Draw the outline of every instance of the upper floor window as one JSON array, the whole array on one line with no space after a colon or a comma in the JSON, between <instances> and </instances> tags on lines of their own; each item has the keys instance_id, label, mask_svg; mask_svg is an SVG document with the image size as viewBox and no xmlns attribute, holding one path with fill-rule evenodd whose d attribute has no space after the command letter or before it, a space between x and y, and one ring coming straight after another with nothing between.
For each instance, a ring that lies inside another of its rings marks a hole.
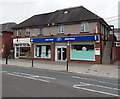
<instances>
[{"instance_id":1,"label":"upper floor window","mask_svg":"<svg viewBox=\"0 0 120 99\"><path fill-rule=\"evenodd\" d=\"M0 36L2 36L2 33L0 33Z\"/></svg>"},{"instance_id":2,"label":"upper floor window","mask_svg":"<svg viewBox=\"0 0 120 99\"><path fill-rule=\"evenodd\" d=\"M64 25L60 25L59 27L58 25L58 33L64 33Z\"/></svg>"},{"instance_id":3,"label":"upper floor window","mask_svg":"<svg viewBox=\"0 0 120 99\"><path fill-rule=\"evenodd\" d=\"M44 29L45 28L41 27L39 29L38 35L43 35L43 31Z\"/></svg>"},{"instance_id":4,"label":"upper floor window","mask_svg":"<svg viewBox=\"0 0 120 99\"><path fill-rule=\"evenodd\" d=\"M30 28L26 28L25 36L26 34L26 36L30 36Z\"/></svg>"},{"instance_id":5,"label":"upper floor window","mask_svg":"<svg viewBox=\"0 0 120 99\"><path fill-rule=\"evenodd\" d=\"M81 23L81 32L89 32L89 23Z\"/></svg>"},{"instance_id":6,"label":"upper floor window","mask_svg":"<svg viewBox=\"0 0 120 99\"><path fill-rule=\"evenodd\" d=\"M21 36L21 29L18 29L17 32L17 36Z\"/></svg>"}]
</instances>

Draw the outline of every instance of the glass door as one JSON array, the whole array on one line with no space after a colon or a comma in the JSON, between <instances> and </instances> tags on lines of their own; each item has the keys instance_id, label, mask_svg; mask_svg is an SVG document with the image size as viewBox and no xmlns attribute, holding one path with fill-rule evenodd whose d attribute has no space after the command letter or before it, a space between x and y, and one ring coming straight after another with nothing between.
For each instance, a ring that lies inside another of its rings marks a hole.
<instances>
[{"instance_id":1,"label":"glass door","mask_svg":"<svg viewBox=\"0 0 120 99\"><path fill-rule=\"evenodd\" d=\"M20 48L18 47L16 47L16 53L15 58L19 58L20 54Z\"/></svg>"},{"instance_id":2,"label":"glass door","mask_svg":"<svg viewBox=\"0 0 120 99\"><path fill-rule=\"evenodd\" d=\"M56 61L62 61L66 60L67 56L67 51L66 47L64 47L60 46L62 47L57 47L56 50Z\"/></svg>"}]
</instances>

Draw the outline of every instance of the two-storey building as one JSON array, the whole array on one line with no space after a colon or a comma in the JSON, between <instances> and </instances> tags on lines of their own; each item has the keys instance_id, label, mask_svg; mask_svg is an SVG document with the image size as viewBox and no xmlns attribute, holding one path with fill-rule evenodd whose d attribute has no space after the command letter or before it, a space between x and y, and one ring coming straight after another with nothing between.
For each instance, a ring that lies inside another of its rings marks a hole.
<instances>
[{"instance_id":1,"label":"two-storey building","mask_svg":"<svg viewBox=\"0 0 120 99\"><path fill-rule=\"evenodd\" d=\"M64 61L66 60L71 61L92 62L97 63L101 63L102 57L102 53L104 49L104 40L107 40L109 36L109 31L110 29L108 24L100 17L88 10L82 6L78 7L71 8L58 10L54 12L36 15L35 15L19 24L13 28L14 30L14 40L13 40L15 52L15 58L31 58L43 60L60 61Z\"/></svg>"},{"instance_id":2,"label":"two-storey building","mask_svg":"<svg viewBox=\"0 0 120 99\"><path fill-rule=\"evenodd\" d=\"M4 57L4 58L10 55L10 50L13 50L13 38L12 40L13 32L12 27L16 25L17 24L13 22L9 22L9 23L0 24L0 57Z\"/></svg>"}]
</instances>

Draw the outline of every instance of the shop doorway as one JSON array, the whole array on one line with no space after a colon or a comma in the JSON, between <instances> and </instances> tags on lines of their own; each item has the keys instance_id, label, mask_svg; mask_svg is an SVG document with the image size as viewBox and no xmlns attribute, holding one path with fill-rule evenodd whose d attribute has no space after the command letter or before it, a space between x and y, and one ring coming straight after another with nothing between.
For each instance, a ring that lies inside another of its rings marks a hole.
<instances>
[{"instance_id":1,"label":"shop doorway","mask_svg":"<svg viewBox=\"0 0 120 99\"><path fill-rule=\"evenodd\" d=\"M67 50L66 46L56 46L56 56L55 60L58 61L63 61L67 60Z\"/></svg>"},{"instance_id":2,"label":"shop doorway","mask_svg":"<svg viewBox=\"0 0 120 99\"><path fill-rule=\"evenodd\" d=\"M20 54L20 48L18 47L16 47L16 52L15 50L16 54L15 52L15 58L19 58Z\"/></svg>"}]
</instances>

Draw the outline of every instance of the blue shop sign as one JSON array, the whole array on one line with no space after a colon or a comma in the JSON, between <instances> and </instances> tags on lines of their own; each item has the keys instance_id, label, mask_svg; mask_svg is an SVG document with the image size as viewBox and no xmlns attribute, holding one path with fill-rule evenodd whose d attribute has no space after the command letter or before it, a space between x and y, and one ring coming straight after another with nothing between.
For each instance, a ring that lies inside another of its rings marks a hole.
<instances>
[{"instance_id":1,"label":"blue shop sign","mask_svg":"<svg viewBox=\"0 0 120 99\"><path fill-rule=\"evenodd\" d=\"M99 36L97 35L94 35L90 36L78 36L64 37L53 37L39 38L31 38L30 41L33 42L54 42L67 41L98 41L99 40Z\"/></svg>"}]
</instances>

